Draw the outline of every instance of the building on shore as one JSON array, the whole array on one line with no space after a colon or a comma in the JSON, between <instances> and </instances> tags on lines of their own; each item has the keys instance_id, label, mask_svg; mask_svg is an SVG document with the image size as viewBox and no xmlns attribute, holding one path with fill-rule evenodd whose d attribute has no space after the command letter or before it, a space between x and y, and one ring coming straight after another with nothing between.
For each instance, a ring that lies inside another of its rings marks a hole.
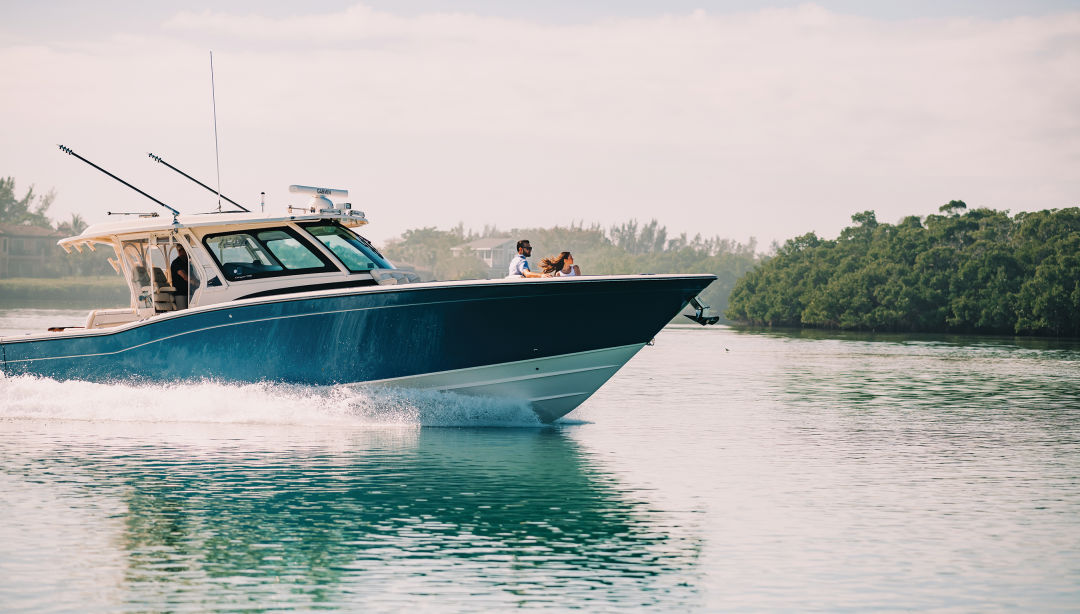
<instances>
[{"instance_id":1,"label":"building on shore","mask_svg":"<svg viewBox=\"0 0 1080 614\"><path fill-rule=\"evenodd\" d=\"M516 240L512 238L483 238L451 248L451 254L455 257L472 255L482 261L487 267L487 278L493 278L506 277L510 260L516 252Z\"/></svg>"},{"instance_id":2,"label":"building on shore","mask_svg":"<svg viewBox=\"0 0 1080 614\"><path fill-rule=\"evenodd\" d=\"M62 251L56 242L65 235L53 229L26 225L0 224L0 278L27 277L46 277L56 274L53 265Z\"/></svg>"}]
</instances>

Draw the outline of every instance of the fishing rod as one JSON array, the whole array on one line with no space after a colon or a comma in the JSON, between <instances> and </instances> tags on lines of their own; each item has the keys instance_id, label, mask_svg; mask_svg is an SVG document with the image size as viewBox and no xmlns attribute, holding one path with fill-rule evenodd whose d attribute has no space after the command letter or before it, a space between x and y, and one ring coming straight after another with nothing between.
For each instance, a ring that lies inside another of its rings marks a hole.
<instances>
[{"instance_id":1,"label":"fishing rod","mask_svg":"<svg viewBox=\"0 0 1080 614\"><path fill-rule=\"evenodd\" d=\"M81 156L69 148L63 145L58 145L61 151L75 157L137 192L147 198L172 212L173 216L173 222L177 224L177 216L181 214L179 211L145 192Z\"/></svg>"},{"instance_id":2,"label":"fishing rod","mask_svg":"<svg viewBox=\"0 0 1080 614\"><path fill-rule=\"evenodd\" d=\"M165 161L160 157L150 152L148 155L150 159L162 164L191 181L224 199L244 212L249 212L249 209L246 208L207 185L196 179Z\"/></svg>"},{"instance_id":3,"label":"fishing rod","mask_svg":"<svg viewBox=\"0 0 1080 614\"><path fill-rule=\"evenodd\" d=\"M125 212L107 211L106 214L110 216L115 215L137 215L140 217L157 217L160 215L156 212Z\"/></svg>"}]
</instances>

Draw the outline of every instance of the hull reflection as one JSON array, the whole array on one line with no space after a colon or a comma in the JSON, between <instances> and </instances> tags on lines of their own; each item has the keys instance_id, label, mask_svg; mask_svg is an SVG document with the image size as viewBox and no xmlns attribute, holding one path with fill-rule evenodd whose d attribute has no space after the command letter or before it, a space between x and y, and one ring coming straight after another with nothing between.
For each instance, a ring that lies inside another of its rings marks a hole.
<instances>
[{"instance_id":1,"label":"hull reflection","mask_svg":"<svg viewBox=\"0 0 1080 614\"><path fill-rule=\"evenodd\" d=\"M223 439L196 425L166 426L132 426L139 433L115 433L125 427L114 425L101 437L88 436L86 426L73 427L70 437L53 432L56 449L21 458L23 480L60 475L86 484L86 496L122 504L123 529L114 541L124 557L124 591L131 607L162 607L182 591L182 604L215 607L239 595L264 594L278 606L342 608L402 602L402 594L417 598L459 590L470 608L612 603L688 605L696 600L696 589L684 583L697 563L699 540L649 512L647 505L596 466L567 433L552 429L414 429L360 430L343 433L241 427L241 440Z\"/></svg>"}]
</instances>

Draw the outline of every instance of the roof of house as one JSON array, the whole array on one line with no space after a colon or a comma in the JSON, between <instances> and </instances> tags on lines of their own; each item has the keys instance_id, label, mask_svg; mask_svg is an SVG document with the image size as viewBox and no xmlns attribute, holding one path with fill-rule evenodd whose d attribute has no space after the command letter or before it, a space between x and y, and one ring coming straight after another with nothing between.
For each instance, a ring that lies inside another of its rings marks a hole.
<instances>
[{"instance_id":1,"label":"roof of house","mask_svg":"<svg viewBox=\"0 0 1080 614\"><path fill-rule=\"evenodd\" d=\"M61 232L48 228L26 225L0 224L0 235L23 237L60 237L65 236Z\"/></svg>"},{"instance_id":2,"label":"roof of house","mask_svg":"<svg viewBox=\"0 0 1080 614\"><path fill-rule=\"evenodd\" d=\"M457 250L469 249L472 250L491 249L502 246L506 244L516 244L516 240L512 238L483 238L451 248Z\"/></svg>"}]
</instances>

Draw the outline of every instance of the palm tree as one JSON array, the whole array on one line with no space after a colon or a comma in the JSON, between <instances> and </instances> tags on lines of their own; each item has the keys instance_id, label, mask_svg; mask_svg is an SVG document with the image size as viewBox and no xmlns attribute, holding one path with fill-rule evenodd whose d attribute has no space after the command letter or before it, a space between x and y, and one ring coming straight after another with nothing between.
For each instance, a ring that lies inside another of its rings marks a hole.
<instances>
[{"instance_id":1,"label":"palm tree","mask_svg":"<svg viewBox=\"0 0 1080 614\"><path fill-rule=\"evenodd\" d=\"M68 236L74 236L82 233L88 225L81 215L73 213L70 220L58 223L56 227L58 231L63 233Z\"/></svg>"}]
</instances>

